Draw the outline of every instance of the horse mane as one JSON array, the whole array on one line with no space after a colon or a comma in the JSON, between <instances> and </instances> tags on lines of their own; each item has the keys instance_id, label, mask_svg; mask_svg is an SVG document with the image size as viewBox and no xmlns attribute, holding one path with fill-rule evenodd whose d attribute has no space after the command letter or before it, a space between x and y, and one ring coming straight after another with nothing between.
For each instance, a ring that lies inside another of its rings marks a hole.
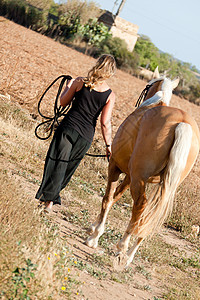
<instances>
[{"instance_id":1,"label":"horse mane","mask_svg":"<svg viewBox=\"0 0 200 300\"><path fill-rule=\"evenodd\" d=\"M164 101L162 101L163 99L163 92L161 91L157 91L159 92L155 93L155 95L142 103L139 107L139 108L144 107L156 105Z\"/></svg>"},{"instance_id":2,"label":"horse mane","mask_svg":"<svg viewBox=\"0 0 200 300\"><path fill-rule=\"evenodd\" d=\"M155 83L156 82L164 80L166 77L164 76L160 76L162 77L152 79L152 80L148 82L148 85L151 85Z\"/></svg>"},{"instance_id":3,"label":"horse mane","mask_svg":"<svg viewBox=\"0 0 200 300\"><path fill-rule=\"evenodd\" d=\"M146 87L142 93L138 100L140 99L140 103L142 100L141 98L143 97L143 101L144 100L149 88L155 83L159 81L163 81L161 88L161 91L156 92L155 95L148 99L142 102L142 104L138 106L140 107L156 105L162 102L169 106L172 94L172 84L171 86L172 81L169 79L165 77L159 77L161 78L151 80ZM147 91L145 95L144 91ZM137 102L138 104L138 101Z\"/></svg>"},{"instance_id":4,"label":"horse mane","mask_svg":"<svg viewBox=\"0 0 200 300\"><path fill-rule=\"evenodd\" d=\"M168 106L169 106L172 95L173 88L172 85L172 81L168 78L164 78L162 85L163 96L163 100L162 101Z\"/></svg>"}]
</instances>

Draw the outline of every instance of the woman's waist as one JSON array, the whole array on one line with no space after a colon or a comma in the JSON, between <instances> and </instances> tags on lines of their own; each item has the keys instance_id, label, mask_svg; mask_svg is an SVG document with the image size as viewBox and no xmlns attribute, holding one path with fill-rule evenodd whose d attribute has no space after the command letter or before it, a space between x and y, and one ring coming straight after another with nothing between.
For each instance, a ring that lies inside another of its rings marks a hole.
<instances>
[{"instance_id":1,"label":"woman's waist","mask_svg":"<svg viewBox=\"0 0 200 300\"><path fill-rule=\"evenodd\" d=\"M96 125L97 119L94 117L87 115L81 114L77 112L69 112L65 117L63 120L63 123L66 124L72 124L77 125L83 127L89 128L93 128L94 129Z\"/></svg>"}]
</instances>

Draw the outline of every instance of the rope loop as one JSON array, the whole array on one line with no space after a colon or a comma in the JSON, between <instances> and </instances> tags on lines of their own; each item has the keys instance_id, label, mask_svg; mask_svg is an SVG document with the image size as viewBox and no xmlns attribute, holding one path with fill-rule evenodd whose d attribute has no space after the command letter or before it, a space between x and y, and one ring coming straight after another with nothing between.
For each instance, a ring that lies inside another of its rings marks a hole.
<instances>
[{"instance_id":1,"label":"rope loop","mask_svg":"<svg viewBox=\"0 0 200 300\"><path fill-rule=\"evenodd\" d=\"M46 140L49 139L53 132L54 126L55 124L59 125L59 118L62 116L66 115L66 114L70 107L70 105L68 105L65 107L58 106L58 100L64 84L66 80L70 80L73 78L69 75L61 75L55 79L46 89L40 98L38 102L38 112L43 119L46 119L46 121L44 121L38 125L37 125L35 129L35 133L36 137L42 140ZM45 95L52 86L61 78L62 78L61 82L58 89L54 105L54 116L52 117L45 116L41 111L40 109L41 103ZM49 130L49 134L45 137L40 136L38 133L39 128L45 125L49 125L47 130L45 131L48 132Z\"/></svg>"}]
</instances>

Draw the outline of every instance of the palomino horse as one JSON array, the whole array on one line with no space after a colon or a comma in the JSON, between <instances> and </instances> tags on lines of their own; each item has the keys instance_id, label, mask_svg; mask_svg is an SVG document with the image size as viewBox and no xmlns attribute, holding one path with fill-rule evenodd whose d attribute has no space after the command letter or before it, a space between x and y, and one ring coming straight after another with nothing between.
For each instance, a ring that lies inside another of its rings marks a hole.
<instances>
[{"instance_id":1,"label":"palomino horse","mask_svg":"<svg viewBox=\"0 0 200 300\"><path fill-rule=\"evenodd\" d=\"M136 252L141 242L150 234L160 227L172 211L174 194L178 186L185 178L188 175L194 164L198 154L200 145L200 136L198 127L195 121L186 113L180 109L169 107L173 89L178 85L178 79L172 81L167 78L162 78L151 81L143 93L143 103L131 114L126 119L119 128L113 140L112 147L112 156L110 160L108 171L108 180L106 192L103 198L101 211L97 219L89 228L88 232L91 236L86 240L86 244L90 247L97 248L99 237L103 234L106 220L108 213L112 206L122 195L125 190L130 187L133 203L132 216L128 226L122 238L117 245L118 250L117 263L119 267L126 267L131 263ZM148 199L146 198L145 189L147 183L152 183L156 184ZM136 238L134 245L128 250L129 243L132 233ZM120 173L126 173L125 177L121 184L117 186Z\"/></svg>"}]
</instances>

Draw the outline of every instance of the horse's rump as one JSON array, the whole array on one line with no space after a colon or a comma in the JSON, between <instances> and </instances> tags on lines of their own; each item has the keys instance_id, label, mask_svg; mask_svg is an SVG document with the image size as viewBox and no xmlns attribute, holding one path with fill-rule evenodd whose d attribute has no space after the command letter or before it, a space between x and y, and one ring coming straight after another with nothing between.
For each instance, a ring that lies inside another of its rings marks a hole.
<instances>
[{"instance_id":1,"label":"horse's rump","mask_svg":"<svg viewBox=\"0 0 200 300\"><path fill-rule=\"evenodd\" d=\"M135 145L129 163L129 172L131 168L133 174L137 169L137 173L139 172L144 180L147 180L150 176L155 176L163 171L168 161L170 151L173 145L176 126L182 122L190 124L194 132L194 136L196 133L196 124L194 120L186 113L179 109L164 106L160 106L147 110L141 120ZM193 137L197 140L196 136Z\"/></svg>"}]
</instances>

